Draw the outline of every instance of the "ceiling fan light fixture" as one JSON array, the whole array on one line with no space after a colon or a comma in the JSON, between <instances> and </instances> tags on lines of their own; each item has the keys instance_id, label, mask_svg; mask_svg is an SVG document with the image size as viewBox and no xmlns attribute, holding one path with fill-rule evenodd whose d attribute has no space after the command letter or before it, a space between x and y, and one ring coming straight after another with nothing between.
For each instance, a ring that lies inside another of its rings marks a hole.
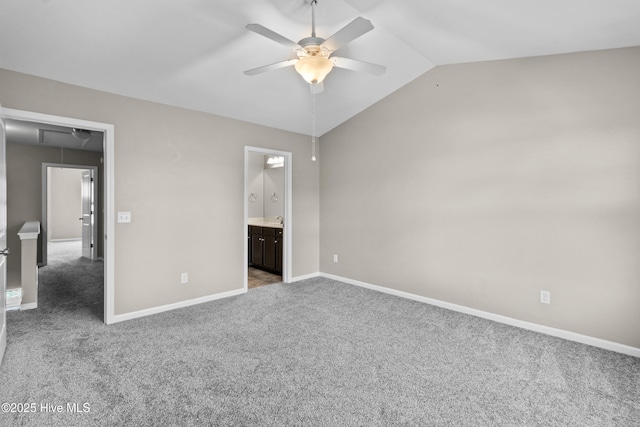
<instances>
[{"instance_id":1,"label":"ceiling fan light fixture","mask_svg":"<svg viewBox=\"0 0 640 427\"><path fill-rule=\"evenodd\" d=\"M296 62L295 67L296 71L309 83L314 85L322 82L332 69L333 67L333 62L325 56L319 55L309 55L301 58Z\"/></svg>"}]
</instances>

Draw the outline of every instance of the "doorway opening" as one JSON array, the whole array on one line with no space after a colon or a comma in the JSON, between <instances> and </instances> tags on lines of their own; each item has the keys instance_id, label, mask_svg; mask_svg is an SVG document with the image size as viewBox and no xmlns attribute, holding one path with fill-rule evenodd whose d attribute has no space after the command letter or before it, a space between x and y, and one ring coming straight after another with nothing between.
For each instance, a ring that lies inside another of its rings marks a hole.
<instances>
[{"instance_id":1,"label":"doorway opening","mask_svg":"<svg viewBox=\"0 0 640 427\"><path fill-rule=\"evenodd\" d=\"M104 170L102 181L98 187L98 176L94 174L93 193L93 220L90 216L80 221L80 215L74 219L78 222L93 221L93 229L90 234L93 241L93 249L89 246L87 254L93 261L100 258L96 251L96 247L102 243L102 254L103 262L100 270L104 278L100 293L104 296L101 306L100 314L106 324L111 324L114 320L114 281L115 271L113 262L115 250L113 235L115 220L112 210L114 203L114 125L78 119L6 108L2 110L3 118L8 121L30 125L33 130L42 127L43 131L36 131L40 137L36 145L44 144L48 141L57 141L61 138L68 138L67 129L84 148L87 143L87 133L101 133L102 137L99 141L102 161L100 169ZM65 153L64 160L74 162L70 155L71 150L65 151L64 146L60 148L60 157ZM46 252L46 245L40 245L41 253ZM15 134L28 136L30 132L19 132ZM79 165L83 169L92 170L90 166ZM39 221L44 224L48 217L44 216ZM44 243L49 240L42 234L41 238ZM48 233L47 229L42 228L43 234ZM70 166L61 161L59 165ZM103 214L97 216L96 212ZM101 204L101 208L95 207Z\"/></svg>"},{"instance_id":2,"label":"doorway opening","mask_svg":"<svg viewBox=\"0 0 640 427\"><path fill-rule=\"evenodd\" d=\"M288 283L291 279L291 243L292 239L291 222L292 153L254 147L245 147L244 230L244 257L245 261L244 282L245 289L253 288L280 282Z\"/></svg>"},{"instance_id":3,"label":"doorway opening","mask_svg":"<svg viewBox=\"0 0 640 427\"><path fill-rule=\"evenodd\" d=\"M43 163L42 168L43 183L42 188L43 197L42 204L42 221L43 241L41 266L47 265L51 248L57 248L55 255L58 259L62 256L72 259L83 258L90 260L97 260L102 252L103 242L98 240L100 224L99 218L102 211L102 204L100 200L98 168L94 166L63 164Z\"/></svg>"}]
</instances>

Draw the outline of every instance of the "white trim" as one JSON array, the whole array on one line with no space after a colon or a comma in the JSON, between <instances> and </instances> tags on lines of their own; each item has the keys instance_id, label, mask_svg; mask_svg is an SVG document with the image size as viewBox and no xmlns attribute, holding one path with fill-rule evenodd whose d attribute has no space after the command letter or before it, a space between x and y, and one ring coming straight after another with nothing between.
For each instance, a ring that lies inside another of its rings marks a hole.
<instances>
[{"instance_id":1,"label":"white trim","mask_svg":"<svg viewBox=\"0 0 640 427\"><path fill-rule=\"evenodd\" d=\"M304 280L320 277L321 275L321 273L317 272L315 273L313 273L300 276L293 277L290 282L291 283L298 282Z\"/></svg>"},{"instance_id":2,"label":"white trim","mask_svg":"<svg viewBox=\"0 0 640 427\"><path fill-rule=\"evenodd\" d=\"M636 357L640 357L640 349L622 344L576 333L516 319L439 300L425 297L397 290L325 273L319 273L322 277L396 296L459 312L532 331L608 350Z\"/></svg>"},{"instance_id":3,"label":"white trim","mask_svg":"<svg viewBox=\"0 0 640 427\"><path fill-rule=\"evenodd\" d=\"M256 153L268 155L275 155L284 157L284 205L283 238L284 242L283 251L283 267L282 278L284 283L290 283L292 274L292 223L293 202L292 195L292 182L293 178L292 169L292 153L270 149L246 146L244 148L244 188L243 192L244 198L244 219L243 223L244 227L243 259L244 289L248 290L248 270L247 266L248 246L248 169L249 153Z\"/></svg>"},{"instance_id":4,"label":"white trim","mask_svg":"<svg viewBox=\"0 0 640 427\"><path fill-rule=\"evenodd\" d=\"M33 302L33 303L20 304L20 309L21 311L25 310L36 309L37 307L37 302Z\"/></svg>"},{"instance_id":5,"label":"white trim","mask_svg":"<svg viewBox=\"0 0 640 427\"><path fill-rule=\"evenodd\" d=\"M24 240L30 240L37 239L40 232L40 221L29 221L24 223L18 233L17 233L21 241Z\"/></svg>"},{"instance_id":6,"label":"white trim","mask_svg":"<svg viewBox=\"0 0 640 427\"><path fill-rule=\"evenodd\" d=\"M114 213L115 209L115 175L114 158L115 130L114 125L110 124L26 111L7 108L2 108L2 114L4 118L78 128L103 132L104 137L103 146L104 172L105 176L104 189L104 228L105 253L104 260L104 322L108 324L113 323L114 312L115 272L115 217Z\"/></svg>"},{"instance_id":7,"label":"white trim","mask_svg":"<svg viewBox=\"0 0 640 427\"><path fill-rule=\"evenodd\" d=\"M106 324L111 324L115 315L115 203L115 143L114 126L110 125L104 132L104 144L103 148L104 170L104 224L103 228L104 238L104 249L103 247L105 280L104 293L104 320Z\"/></svg>"},{"instance_id":8,"label":"white trim","mask_svg":"<svg viewBox=\"0 0 640 427\"><path fill-rule=\"evenodd\" d=\"M0 305L0 320L1 324L0 337L0 365L2 363L6 348L7 339L6 325L7 321L6 314L7 309L6 304L7 282L7 261L5 256L0 262L0 290L3 294L3 298L0 298L2 302ZM6 186L6 131L2 106L0 103L0 168L2 175L0 179ZM1 211L0 215L2 219L0 226L0 237L4 247L7 243L7 213L6 192L3 188L3 199L0 207Z\"/></svg>"},{"instance_id":9,"label":"white trim","mask_svg":"<svg viewBox=\"0 0 640 427\"><path fill-rule=\"evenodd\" d=\"M1 366L5 352L6 348L6 341L7 343L6 337L7 333L6 328L6 318L5 316L5 320L2 326L2 329L0 333L0 366Z\"/></svg>"},{"instance_id":10,"label":"white trim","mask_svg":"<svg viewBox=\"0 0 640 427\"><path fill-rule=\"evenodd\" d=\"M241 289L219 293L212 295L178 302L133 312L117 315L113 315L111 324L143 317L168 311L200 304L234 296L245 294L248 291L242 287Z\"/></svg>"},{"instance_id":11,"label":"white trim","mask_svg":"<svg viewBox=\"0 0 640 427\"><path fill-rule=\"evenodd\" d=\"M52 243L72 242L78 242L82 240L81 238L68 238L64 239L50 239L49 242Z\"/></svg>"}]
</instances>

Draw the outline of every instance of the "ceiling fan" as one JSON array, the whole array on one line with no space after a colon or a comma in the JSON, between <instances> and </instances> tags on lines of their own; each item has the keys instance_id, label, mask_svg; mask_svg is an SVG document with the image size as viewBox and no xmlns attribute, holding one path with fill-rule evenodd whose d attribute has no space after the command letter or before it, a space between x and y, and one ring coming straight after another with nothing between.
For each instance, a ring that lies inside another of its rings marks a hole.
<instances>
[{"instance_id":1,"label":"ceiling fan","mask_svg":"<svg viewBox=\"0 0 640 427\"><path fill-rule=\"evenodd\" d=\"M350 42L370 31L374 28L370 21L361 17L357 18L327 39L316 36L315 25L315 7L318 0L311 0L312 14L312 27L311 36L301 39L297 43L259 24L250 24L246 26L247 29L261 35L295 51L299 57L244 71L244 73L250 76L294 65L296 70L306 81L312 85L312 90L321 85L323 80L334 67L377 75L382 75L387 71L385 66L370 63L343 57L330 56L336 51Z\"/></svg>"}]
</instances>

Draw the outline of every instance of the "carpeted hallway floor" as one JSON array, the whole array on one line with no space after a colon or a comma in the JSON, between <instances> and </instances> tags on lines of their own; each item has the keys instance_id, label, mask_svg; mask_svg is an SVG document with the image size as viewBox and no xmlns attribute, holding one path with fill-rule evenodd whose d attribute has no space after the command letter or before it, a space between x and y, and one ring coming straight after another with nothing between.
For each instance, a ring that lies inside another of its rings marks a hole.
<instances>
[{"instance_id":1,"label":"carpeted hallway floor","mask_svg":"<svg viewBox=\"0 0 640 427\"><path fill-rule=\"evenodd\" d=\"M102 323L102 263L76 259L63 267L50 259L50 266L41 271L38 310L8 313L8 348L0 373L1 402L28 404L28 413L0 413L0 426L162 426L166 425L351 426L631 426L640 425L640 359L582 345L321 278L290 284L281 283L249 290L247 294L108 326Z\"/></svg>"}]
</instances>

